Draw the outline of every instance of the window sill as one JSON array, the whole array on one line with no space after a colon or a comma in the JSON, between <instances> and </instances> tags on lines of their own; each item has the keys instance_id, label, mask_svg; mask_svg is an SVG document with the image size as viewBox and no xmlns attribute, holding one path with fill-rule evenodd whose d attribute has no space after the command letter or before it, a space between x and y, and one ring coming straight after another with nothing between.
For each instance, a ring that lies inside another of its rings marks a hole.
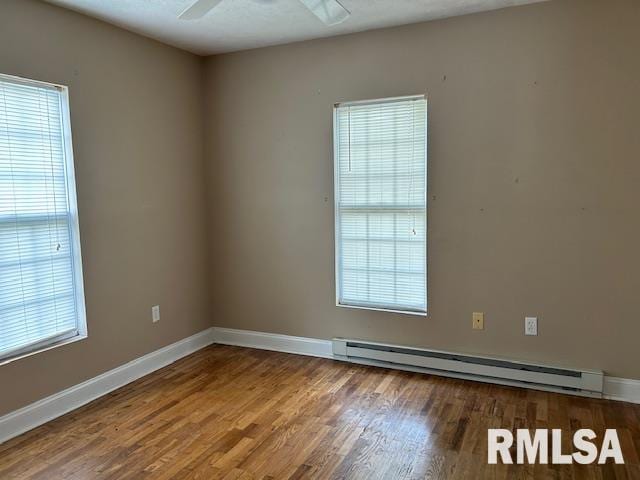
<instances>
[{"instance_id":1,"label":"window sill","mask_svg":"<svg viewBox=\"0 0 640 480\"><path fill-rule=\"evenodd\" d=\"M75 336L61 340L53 342L44 346L40 346L31 351L20 353L14 356L8 357L0 360L0 366L2 366L13 362L19 360L56 348L83 340L89 337L85 334L77 334Z\"/></svg>"},{"instance_id":2,"label":"window sill","mask_svg":"<svg viewBox=\"0 0 640 480\"><path fill-rule=\"evenodd\" d=\"M406 310L400 310L388 309L380 307L362 306L356 305L352 305L336 303L337 307L353 309L374 311L416 316L424 317L428 316L427 312L414 311Z\"/></svg>"}]
</instances>

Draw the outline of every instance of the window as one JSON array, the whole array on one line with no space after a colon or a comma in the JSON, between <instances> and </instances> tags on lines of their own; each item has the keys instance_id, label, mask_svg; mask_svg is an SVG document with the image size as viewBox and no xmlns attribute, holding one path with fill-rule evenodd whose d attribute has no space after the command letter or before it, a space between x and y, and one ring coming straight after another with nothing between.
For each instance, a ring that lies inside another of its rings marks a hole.
<instances>
[{"instance_id":1,"label":"window","mask_svg":"<svg viewBox=\"0 0 640 480\"><path fill-rule=\"evenodd\" d=\"M336 236L336 267L337 305L411 313L426 314L427 306L426 283L426 100L424 95L372 101L336 104L334 114Z\"/></svg>"},{"instance_id":2,"label":"window","mask_svg":"<svg viewBox=\"0 0 640 480\"><path fill-rule=\"evenodd\" d=\"M0 74L0 362L74 338L86 336L86 330L78 221L74 176L67 88Z\"/></svg>"}]
</instances>

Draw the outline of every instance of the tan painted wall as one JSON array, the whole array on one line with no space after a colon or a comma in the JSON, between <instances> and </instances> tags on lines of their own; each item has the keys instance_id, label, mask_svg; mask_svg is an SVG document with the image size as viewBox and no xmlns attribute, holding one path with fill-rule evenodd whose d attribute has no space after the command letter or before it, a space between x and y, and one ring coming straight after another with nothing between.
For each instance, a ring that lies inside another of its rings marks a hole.
<instances>
[{"instance_id":1,"label":"tan painted wall","mask_svg":"<svg viewBox=\"0 0 640 480\"><path fill-rule=\"evenodd\" d=\"M0 366L0 415L82 381L170 343L214 325L317 337L348 336L534 360L566 366L600 368L613 375L640 379L639 328L635 310L640 284L639 152L640 70L640 5L634 0L563 0L423 24L207 58L203 83L203 60L86 17L31 0L2 0L0 7L0 72L66 84L70 89L90 339ZM429 318L336 308L334 304L331 108L333 102L418 93L429 95ZM540 335L535 338L522 335L524 315L540 316ZM486 331L471 330L471 311L486 311ZM150 305L162 305L162 321L151 325ZM204 186L203 144L208 174L208 202Z\"/></svg>"},{"instance_id":2,"label":"tan painted wall","mask_svg":"<svg viewBox=\"0 0 640 480\"><path fill-rule=\"evenodd\" d=\"M212 289L216 325L312 337L347 336L532 360L565 366L603 369L611 375L640 378L638 302L640 289L640 136L638 132L640 99L640 3L635 0L557 0L539 4L416 25L218 56L207 60L207 145L212 223L210 250L215 251ZM332 103L340 101L423 93L429 96L429 318L338 308L334 306L332 145ZM540 316L539 337L524 337L524 315ZM485 311L485 331L471 329L471 312Z\"/></svg>"},{"instance_id":3,"label":"tan painted wall","mask_svg":"<svg viewBox=\"0 0 640 480\"><path fill-rule=\"evenodd\" d=\"M207 277L207 256L202 149L202 59L89 18L32 0L0 0L0 72L69 85L70 91L89 339L0 367L0 414L22 406L209 327ZM151 324L151 305L161 304L162 320L157 324Z\"/></svg>"}]
</instances>

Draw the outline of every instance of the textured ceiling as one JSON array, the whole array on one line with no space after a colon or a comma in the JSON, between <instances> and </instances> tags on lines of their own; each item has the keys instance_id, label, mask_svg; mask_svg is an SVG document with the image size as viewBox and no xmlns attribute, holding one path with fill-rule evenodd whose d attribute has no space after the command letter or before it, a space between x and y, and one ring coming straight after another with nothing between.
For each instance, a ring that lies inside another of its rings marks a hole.
<instances>
[{"instance_id":1,"label":"textured ceiling","mask_svg":"<svg viewBox=\"0 0 640 480\"><path fill-rule=\"evenodd\" d=\"M298 0L224 0L203 19L192 21L177 20L177 16L194 0L45 0L50 3L74 10L103 20L174 46L202 55L234 51L392 26L536 2L541 0L339 0L352 14L345 22L331 27L324 25Z\"/></svg>"}]
</instances>

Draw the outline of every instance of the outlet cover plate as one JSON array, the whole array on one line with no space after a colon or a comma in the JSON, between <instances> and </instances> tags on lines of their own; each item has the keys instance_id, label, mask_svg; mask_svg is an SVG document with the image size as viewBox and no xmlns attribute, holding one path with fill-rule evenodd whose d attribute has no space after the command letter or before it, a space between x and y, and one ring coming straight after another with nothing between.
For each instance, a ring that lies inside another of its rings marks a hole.
<instances>
[{"instance_id":1,"label":"outlet cover plate","mask_svg":"<svg viewBox=\"0 0 640 480\"><path fill-rule=\"evenodd\" d=\"M536 317L525 317L525 335L530 336L537 336L538 334L538 318Z\"/></svg>"},{"instance_id":2,"label":"outlet cover plate","mask_svg":"<svg viewBox=\"0 0 640 480\"><path fill-rule=\"evenodd\" d=\"M472 317L472 323L473 329L483 330L484 328L484 313L480 312L473 312Z\"/></svg>"}]
</instances>

